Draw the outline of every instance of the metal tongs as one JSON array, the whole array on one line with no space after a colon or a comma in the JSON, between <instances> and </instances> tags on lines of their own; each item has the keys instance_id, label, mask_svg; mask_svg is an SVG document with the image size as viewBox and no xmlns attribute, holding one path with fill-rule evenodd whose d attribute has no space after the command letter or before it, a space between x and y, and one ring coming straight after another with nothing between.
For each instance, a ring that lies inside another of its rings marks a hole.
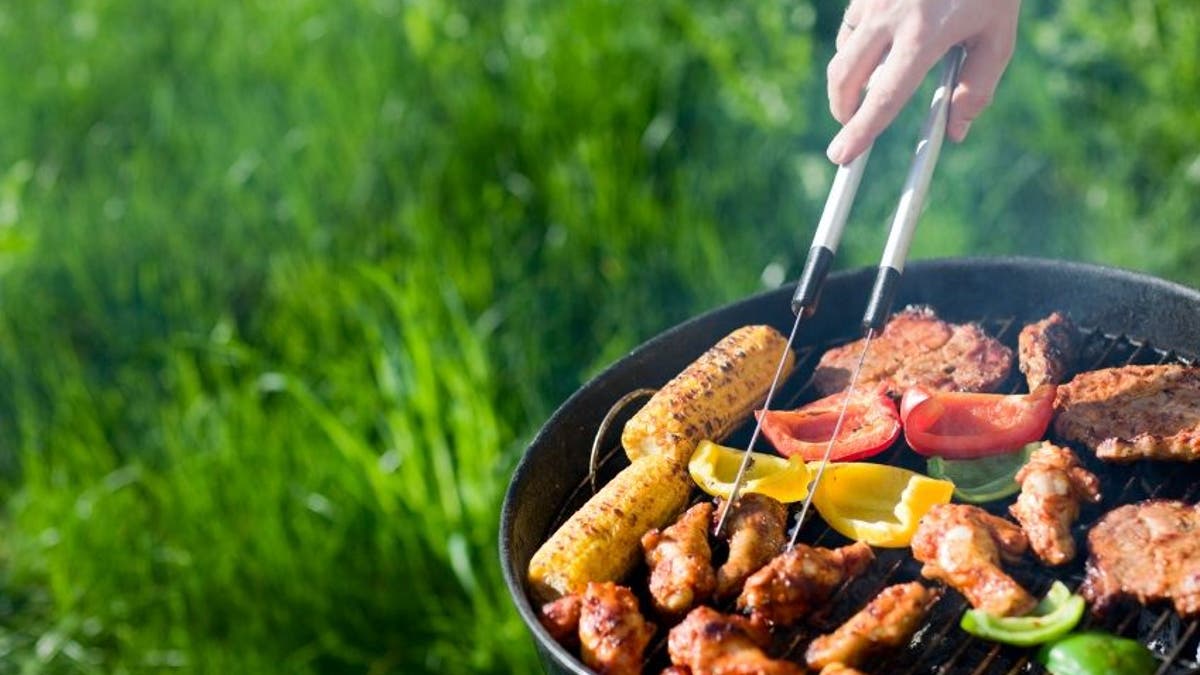
<instances>
[{"instance_id":1,"label":"metal tongs","mask_svg":"<svg viewBox=\"0 0 1200 675\"><path fill-rule=\"evenodd\" d=\"M822 460L800 511L788 545L789 550L793 547L842 426L852 394L873 339L887 322L901 275L945 136L951 98L965 54L963 47L955 46L943 59L942 74L923 125L910 168L900 197L862 323L865 334L863 349L846 390L846 395ZM831 266L871 149L867 147L855 160L838 168L791 304L795 319L763 405L764 411L768 409L776 391L786 360L802 320L815 312L821 288ZM716 528L717 535L721 534L731 506L738 498L752 459L752 452L761 432L762 416L759 416L741 462L729 497L723 504Z\"/></svg>"}]
</instances>

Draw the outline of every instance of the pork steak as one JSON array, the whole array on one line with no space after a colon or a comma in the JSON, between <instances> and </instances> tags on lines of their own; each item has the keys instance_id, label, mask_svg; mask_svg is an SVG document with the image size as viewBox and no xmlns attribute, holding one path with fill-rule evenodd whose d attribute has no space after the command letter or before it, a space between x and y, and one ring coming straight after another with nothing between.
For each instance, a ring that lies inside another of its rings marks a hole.
<instances>
[{"instance_id":1,"label":"pork steak","mask_svg":"<svg viewBox=\"0 0 1200 675\"><path fill-rule=\"evenodd\" d=\"M929 307L910 307L894 315L882 331L873 340L856 387L885 382L891 395L898 396L911 386L921 385L938 390L980 392L994 391L1002 385L1012 369L1013 352L974 324L951 324L941 320ZM813 376L814 387L823 395L830 395L846 388L863 349L863 339L828 350L820 359Z\"/></svg>"},{"instance_id":2,"label":"pork steak","mask_svg":"<svg viewBox=\"0 0 1200 675\"><path fill-rule=\"evenodd\" d=\"M1141 459L1192 461L1200 459L1200 368L1169 364L1124 366L1081 373L1065 385L1059 386L1056 401L1057 416L1054 425L1055 432L1064 439L1081 443L1093 450L1099 459L1116 462L1129 462Z\"/></svg>"},{"instance_id":3,"label":"pork steak","mask_svg":"<svg viewBox=\"0 0 1200 675\"><path fill-rule=\"evenodd\" d=\"M1118 507L1101 518L1088 534L1089 557L1086 578L1080 591L1096 613L1103 613L1117 600L1130 596L1143 604L1160 600L1171 600L1181 617L1200 615L1200 510L1195 506L1172 500L1152 500Z\"/></svg>"},{"instance_id":4,"label":"pork steak","mask_svg":"<svg viewBox=\"0 0 1200 675\"><path fill-rule=\"evenodd\" d=\"M1078 330L1068 317L1055 311L1047 318L1025 326L1018 336L1018 363L1020 371L1025 374L1030 392L1043 384L1058 384L1065 381L1073 372L1078 355L1080 339Z\"/></svg>"}]
</instances>

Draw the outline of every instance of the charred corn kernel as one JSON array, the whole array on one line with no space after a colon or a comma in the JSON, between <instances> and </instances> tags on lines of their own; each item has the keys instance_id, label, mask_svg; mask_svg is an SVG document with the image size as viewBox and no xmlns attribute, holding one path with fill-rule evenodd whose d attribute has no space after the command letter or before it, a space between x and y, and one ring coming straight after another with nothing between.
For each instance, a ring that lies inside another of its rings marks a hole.
<instances>
[{"instance_id":1,"label":"charred corn kernel","mask_svg":"<svg viewBox=\"0 0 1200 675\"><path fill-rule=\"evenodd\" d=\"M686 506L692 484L685 467L670 457L657 455L638 459L618 474L563 524L535 553L529 565L528 578L535 595L544 603L569 593L583 592L588 582L618 581L630 572L641 557L640 539L649 529L664 527Z\"/></svg>"},{"instance_id":2,"label":"charred corn kernel","mask_svg":"<svg viewBox=\"0 0 1200 675\"><path fill-rule=\"evenodd\" d=\"M686 464L701 439L721 440L765 398L786 343L784 336L770 326L758 325L739 328L721 340L657 392L650 400L625 426L622 436L622 445L631 459L652 455L664 454ZM794 363L794 355L789 351L782 376L790 373Z\"/></svg>"}]
</instances>

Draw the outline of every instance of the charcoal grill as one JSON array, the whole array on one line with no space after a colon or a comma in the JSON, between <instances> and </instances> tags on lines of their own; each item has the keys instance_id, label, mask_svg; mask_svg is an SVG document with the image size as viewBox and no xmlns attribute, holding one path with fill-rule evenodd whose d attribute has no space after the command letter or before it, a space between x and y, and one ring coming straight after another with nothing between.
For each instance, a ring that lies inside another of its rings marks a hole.
<instances>
[{"instance_id":1,"label":"charcoal grill","mask_svg":"<svg viewBox=\"0 0 1200 675\"><path fill-rule=\"evenodd\" d=\"M1080 370L1128 364L1193 363L1200 350L1200 292L1134 272L1069 262L1024 258L982 258L913 262L906 271L897 304L928 304L949 321L979 323L991 334L1014 349L1019 328L1056 310L1067 312L1085 332ZM580 389L556 411L532 442L514 474L502 510L500 542L503 571L515 605L533 635L548 673L590 673L576 657L553 641L538 622L525 579L527 564L538 546L593 493L587 479L589 448L603 416L621 396L638 388L660 386L728 332L747 323L767 323L786 331L791 319L787 309L792 287L757 295L686 322L645 343ZM870 673L1009 674L1042 672L1029 650L1002 646L968 636L957 626L966 602L953 590L943 595L909 645L864 668ZM861 337L858 324L875 270L863 269L831 275L819 311L803 327L797 341L797 366L776 400L791 407L815 398L808 384L814 367L825 349ZM1200 465L1143 462L1130 465L1106 465L1095 461L1090 452L1077 448L1085 462L1101 479L1104 498L1099 506L1085 506L1074 531L1078 542L1099 517L1116 506L1153 497L1200 500ZM1181 620L1168 605L1124 605L1098 620L1089 616L1083 624L1138 639L1156 654L1161 675L1200 673L1200 620ZM918 579L920 566L906 549L876 549L877 560L865 575L846 584L813 622L777 634L771 654L799 660L809 639L843 622L886 585ZM1030 558L1005 568L1034 595L1044 594L1056 578L1074 589L1082 583L1087 549L1082 545L1079 557L1067 567L1050 570ZM605 440L599 479L606 481L628 464L616 437L636 405L619 418ZM849 542L816 518L809 518L798 541L825 546L839 546ZM901 444L875 460L924 471L924 460ZM646 673L656 673L668 664L663 629L647 652ZM745 424L727 441L734 446L747 442L751 424ZM634 591L644 592L645 569L635 571ZM1004 515L1011 498L988 505L990 511ZM1015 367L1007 389L1015 392L1023 386Z\"/></svg>"}]
</instances>

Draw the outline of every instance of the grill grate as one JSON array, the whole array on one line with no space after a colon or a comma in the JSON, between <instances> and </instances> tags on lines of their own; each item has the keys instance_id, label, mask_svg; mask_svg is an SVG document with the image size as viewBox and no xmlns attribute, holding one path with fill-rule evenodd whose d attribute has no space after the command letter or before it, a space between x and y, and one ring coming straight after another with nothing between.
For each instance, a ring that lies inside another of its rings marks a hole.
<instances>
[{"instance_id":1,"label":"grill grate","mask_svg":"<svg viewBox=\"0 0 1200 675\"><path fill-rule=\"evenodd\" d=\"M1031 650L1004 646L967 635L957 625L968 604L959 593L947 589L906 648L895 651L863 670L911 675L928 674L1041 673L1045 670L1030 660ZM1200 492L1200 467L1144 462L1129 466L1110 466L1097 462L1091 453L1075 447L1082 461L1101 478L1104 500L1100 506L1084 505L1073 532L1082 544L1087 530L1106 512L1119 505L1157 497L1194 501ZM1200 620L1182 621L1170 607L1126 605L1124 612L1117 609L1100 621L1087 614L1080 628L1099 628L1127 637L1133 637L1149 647L1159 660L1158 675L1200 674ZM777 634L771 654L800 660L810 638L836 628L887 585L920 579L920 564L911 557L909 549L875 549L877 559L866 574L849 582L834 595L839 599L825 614ZM1081 371L1124 365L1177 362L1192 365L1191 360L1132 337L1085 330L1079 365ZM1052 570L1037 563L1028 554L1021 563L1005 565L1007 572L1039 598L1057 578L1076 590L1083 582L1086 545L1082 545L1076 559L1064 567ZM809 384L816 363L827 348L858 338L848 335L827 344L797 348L796 368L778 392L779 408L792 408L816 397ZM799 542L833 548L850 542L815 517L810 517L800 533ZM1014 349L1021 324L1014 318L986 318L977 321L988 333ZM924 460L901 443L874 460L923 472ZM599 477L606 481L627 464L619 445L614 442L600 460ZM655 673L669 665L664 629L648 651L646 673ZM575 489L554 522L555 529L591 495L586 480ZM745 447L753 427L747 422L726 441L733 447ZM983 506L990 512L1006 516L1011 498ZM1015 369L1006 389L1014 393L1024 385ZM697 489L692 503L709 498ZM645 593L644 584L634 584L635 592ZM642 596L642 608L650 606L647 598ZM645 578L644 568L633 578ZM717 608L732 612L732 605ZM718 560L723 551L713 550Z\"/></svg>"}]
</instances>

